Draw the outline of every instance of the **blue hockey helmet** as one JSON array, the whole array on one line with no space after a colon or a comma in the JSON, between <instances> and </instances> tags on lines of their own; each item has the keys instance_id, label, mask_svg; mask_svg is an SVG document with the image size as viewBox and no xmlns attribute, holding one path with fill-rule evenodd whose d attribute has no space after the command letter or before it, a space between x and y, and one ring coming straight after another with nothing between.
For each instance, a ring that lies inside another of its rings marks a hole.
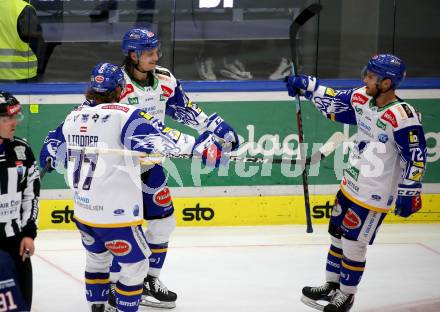
<instances>
[{"instance_id":1,"label":"blue hockey helmet","mask_svg":"<svg viewBox=\"0 0 440 312\"><path fill-rule=\"evenodd\" d=\"M390 79L392 83L391 88L394 89L398 88L401 83L405 77L406 73L406 67L403 61L399 58L391 54L379 54L372 57L369 61L365 69L366 71L370 71L378 76L382 79Z\"/></svg>"},{"instance_id":2,"label":"blue hockey helmet","mask_svg":"<svg viewBox=\"0 0 440 312\"><path fill-rule=\"evenodd\" d=\"M122 50L124 55L128 56L129 52L132 51L137 52L141 52L145 50L151 50L155 48L158 48L160 44L158 36L150 30L146 28L132 28L126 32L122 40Z\"/></svg>"},{"instance_id":3,"label":"blue hockey helmet","mask_svg":"<svg viewBox=\"0 0 440 312\"><path fill-rule=\"evenodd\" d=\"M102 93L114 91L119 85L123 90L125 87L125 80L124 75L122 71L118 66L105 62L101 62L94 67L91 73L90 84L90 88L94 91L98 93Z\"/></svg>"}]
</instances>

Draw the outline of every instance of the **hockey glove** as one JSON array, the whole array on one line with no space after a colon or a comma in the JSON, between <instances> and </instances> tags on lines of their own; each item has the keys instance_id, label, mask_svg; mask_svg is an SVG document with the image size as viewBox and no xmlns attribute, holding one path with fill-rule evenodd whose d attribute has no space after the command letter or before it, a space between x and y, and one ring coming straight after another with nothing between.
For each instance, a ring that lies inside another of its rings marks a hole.
<instances>
[{"instance_id":1,"label":"hockey glove","mask_svg":"<svg viewBox=\"0 0 440 312\"><path fill-rule=\"evenodd\" d=\"M293 76L286 76L284 80L285 81L289 96L294 97L298 94L304 94L306 98L311 99L315 90L319 87L319 81L316 77L301 75L295 75Z\"/></svg>"},{"instance_id":2,"label":"hockey glove","mask_svg":"<svg viewBox=\"0 0 440 312\"><path fill-rule=\"evenodd\" d=\"M221 161L228 160L224 154L222 158L222 147L215 139L211 132L206 131L196 139L192 152L193 155L200 156L203 164L209 167L219 167L221 162Z\"/></svg>"},{"instance_id":3,"label":"hockey glove","mask_svg":"<svg viewBox=\"0 0 440 312\"><path fill-rule=\"evenodd\" d=\"M422 208L421 191L421 187L422 187L421 183L416 183L412 185L399 184L398 189L398 196L396 202L396 207L394 212L396 216L397 215L405 218L418 211Z\"/></svg>"},{"instance_id":4,"label":"hockey glove","mask_svg":"<svg viewBox=\"0 0 440 312\"><path fill-rule=\"evenodd\" d=\"M239 140L238 135L233 128L226 123L216 112L208 118L207 123L207 129L218 137L224 140L225 143L222 144L222 147L230 151L234 151L237 150L240 144Z\"/></svg>"},{"instance_id":5,"label":"hockey glove","mask_svg":"<svg viewBox=\"0 0 440 312\"><path fill-rule=\"evenodd\" d=\"M39 160L40 166L41 169L46 168L47 168L47 172L50 172L55 169L55 156L50 154L49 148L50 147L45 144L40 152Z\"/></svg>"}]
</instances>

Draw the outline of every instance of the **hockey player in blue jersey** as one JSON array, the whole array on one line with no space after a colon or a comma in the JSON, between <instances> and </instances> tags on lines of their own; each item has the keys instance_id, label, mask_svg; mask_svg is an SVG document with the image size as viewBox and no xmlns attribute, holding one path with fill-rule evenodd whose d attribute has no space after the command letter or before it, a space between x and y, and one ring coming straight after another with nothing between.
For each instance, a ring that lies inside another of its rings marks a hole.
<instances>
[{"instance_id":1,"label":"hockey player in blue jersey","mask_svg":"<svg viewBox=\"0 0 440 312\"><path fill-rule=\"evenodd\" d=\"M100 63L92 71L90 87L86 96L87 101L69 114L61 125L54 131L50 132L40 155L40 159L43 164L49 160L67 166L67 175L69 187L74 191L74 215L76 224L81 233L83 244L87 252L85 276L86 280L86 295L93 311L104 311L109 289L109 266L114 258L120 266L121 271L114 289L116 298L115 305L118 311L137 311L143 290L143 281L148 271L151 252L142 229L144 200L139 157L134 155L121 153L124 149L151 154L194 154L200 156L207 164L216 166L220 164L222 147L218 144L212 134L205 132L196 139L190 136L164 126L161 122L144 111L131 106L124 105L117 102L125 85L125 80L120 68L108 63Z\"/></svg>"},{"instance_id":2,"label":"hockey player in blue jersey","mask_svg":"<svg viewBox=\"0 0 440 312\"><path fill-rule=\"evenodd\" d=\"M326 270L326 283L319 287L304 287L302 300L305 304L327 312L342 312L349 311L353 304L355 294L365 269L367 246L373 243L376 234L384 218L395 203L395 214L406 218L422 208L421 198L422 182L426 161L426 143L420 115L414 108L396 95L395 91L405 77L405 66L402 60L392 54L380 54L371 58L362 73L365 86L349 90L337 91L321 85L316 77L299 75L287 77L286 84L290 96L295 96L300 92L313 102L317 108L323 115L332 120L357 126L357 133L349 154L349 166L345 171L332 212L329 225L331 244L328 252ZM326 300L330 303L324 307L316 302L320 300Z\"/></svg>"},{"instance_id":3,"label":"hockey player in blue jersey","mask_svg":"<svg viewBox=\"0 0 440 312\"><path fill-rule=\"evenodd\" d=\"M122 68L126 82L126 87L119 102L134 106L145 111L163 123L166 115L200 133L210 131L223 142L225 149L236 150L239 145L238 135L233 128L216 113L208 116L194 103L187 96L180 83L168 69L157 65L160 57L160 42L158 36L149 29L136 27L127 31L122 40L122 51L125 57ZM143 169L142 179L145 186L144 195L144 216L148 223L146 234L147 240L152 253L150 257L150 268L144 282L144 291L141 304L154 307L173 308L178 294L166 288L159 278L167 254L169 238L175 227L175 219L171 193L168 188L162 164L144 164Z\"/></svg>"},{"instance_id":4,"label":"hockey player in blue jersey","mask_svg":"<svg viewBox=\"0 0 440 312\"><path fill-rule=\"evenodd\" d=\"M25 303L22 296L18 282L18 278L15 265L10 255L4 251L0 250L0 311L21 312L29 311L28 307Z\"/></svg>"}]
</instances>

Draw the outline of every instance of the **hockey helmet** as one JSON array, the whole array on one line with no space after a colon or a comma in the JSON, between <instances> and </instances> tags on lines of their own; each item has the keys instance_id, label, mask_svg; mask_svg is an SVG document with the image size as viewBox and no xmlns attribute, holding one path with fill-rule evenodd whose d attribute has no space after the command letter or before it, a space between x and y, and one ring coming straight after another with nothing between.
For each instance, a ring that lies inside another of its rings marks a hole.
<instances>
[{"instance_id":1,"label":"hockey helmet","mask_svg":"<svg viewBox=\"0 0 440 312\"><path fill-rule=\"evenodd\" d=\"M145 50L151 50L159 47L160 42L158 37L155 33L150 30L146 28L132 28L126 32L122 40L122 50L124 55L128 56L129 52L132 51L137 52L141 52Z\"/></svg>"},{"instance_id":2,"label":"hockey helmet","mask_svg":"<svg viewBox=\"0 0 440 312\"><path fill-rule=\"evenodd\" d=\"M0 91L0 116L4 117L5 116L14 116L20 113L21 111L21 106L19 102L13 95L8 92L2 91Z\"/></svg>"},{"instance_id":3,"label":"hockey helmet","mask_svg":"<svg viewBox=\"0 0 440 312\"><path fill-rule=\"evenodd\" d=\"M404 79L406 74L406 67L403 61L399 58L391 54L379 54L372 57L369 61L366 67L363 74L365 75L367 71L374 73L382 79L390 79L392 83L390 88L394 89L398 88L400 84Z\"/></svg>"},{"instance_id":4,"label":"hockey helmet","mask_svg":"<svg viewBox=\"0 0 440 312\"><path fill-rule=\"evenodd\" d=\"M114 91L119 85L123 90L125 87L125 80L124 75L122 71L118 66L105 62L101 62L94 67L91 73L90 84L90 88L94 91L98 93L102 93Z\"/></svg>"}]
</instances>

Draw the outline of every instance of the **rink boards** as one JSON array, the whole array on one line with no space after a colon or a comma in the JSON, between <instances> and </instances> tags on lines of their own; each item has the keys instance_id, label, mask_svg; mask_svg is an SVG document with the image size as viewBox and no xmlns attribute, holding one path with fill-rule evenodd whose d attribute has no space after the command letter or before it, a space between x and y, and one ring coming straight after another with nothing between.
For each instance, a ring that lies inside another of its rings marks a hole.
<instances>
[{"instance_id":1,"label":"rink boards","mask_svg":"<svg viewBox=\"0 0 440 312\"><path fill-rule=\"evenodd\" d=\"M175 214L178 226L229 226L299 224L305 224L304 200L302 196L244 196L236 197L232 196L187 198L174 198ZM73 200L41 200L39 219L39 229L74 229L73 216ZM390 223L401 223L405 222L416 223L429 223L440 222L440 194L425 194L423 198L423 209L408 218L396 217L391 211L384 221ZM317 224L328 223L331 212L331 208L334 201L334 195L312 195L311 200L312 223Z\"/></svg>"}]
</instances>

